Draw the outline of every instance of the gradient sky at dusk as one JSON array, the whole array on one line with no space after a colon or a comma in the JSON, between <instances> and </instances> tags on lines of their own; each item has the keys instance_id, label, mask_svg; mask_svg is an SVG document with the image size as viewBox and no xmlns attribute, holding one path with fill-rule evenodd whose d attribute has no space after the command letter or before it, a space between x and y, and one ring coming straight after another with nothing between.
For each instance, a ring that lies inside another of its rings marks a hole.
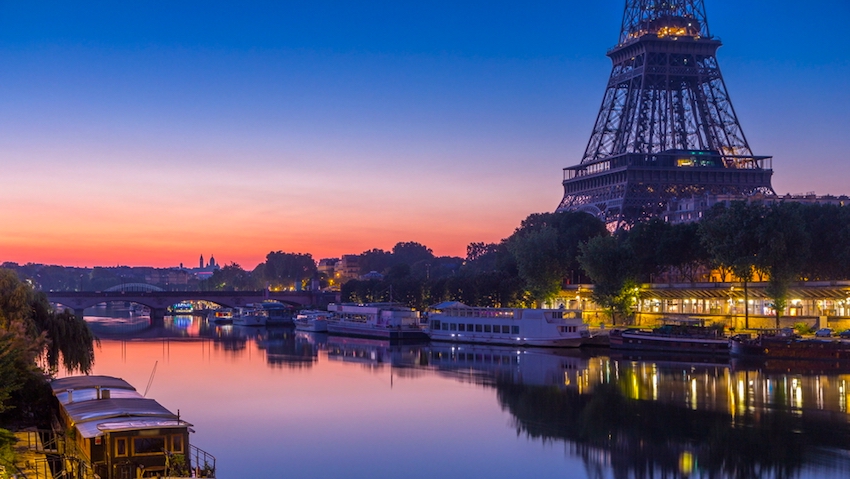
<instances>
[{"instance_id":1,"label":"gradient sky at dusk","mask_svg":"<svg viewBox=\"0 0 850 479\"><path fill-rule=\"evenodd\" d=\"M0 2L0 260L90 266L195 264L199 253L252 268L271 250L312 253L316 258L390 247L398 241L419 241L439 254L463 255L469 241L493 242L509 235L527 214L554 210L562 196L561 169L581 160L612 65L604 53L617 42L624 0L511 2L269 1L77 1ZM811 2L706 0L711 31L725 43L717 55L737 113L755 154L774 155L774 187L778 193L849 194L850 165L850 3L846 0Z\"/></svg>"}]
</instances>

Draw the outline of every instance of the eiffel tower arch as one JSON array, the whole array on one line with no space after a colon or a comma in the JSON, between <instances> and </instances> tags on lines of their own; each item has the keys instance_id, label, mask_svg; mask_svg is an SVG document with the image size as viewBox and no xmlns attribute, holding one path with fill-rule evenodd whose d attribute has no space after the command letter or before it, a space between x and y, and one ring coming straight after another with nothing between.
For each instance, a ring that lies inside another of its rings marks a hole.
<instances>
[{"instance_id":1,"label":"eiffel tower arch","mask_svg":"<svg viewBox=\"0 0 850 479\"><path fill-rule=\"evenodd\" d=\"M754 194L775 195L771 185L772 157L753 155L734 110L716 58L721 41L710 34L703 0L626 0L619 42L608 54L614 65L591 136L580 164L564 169L564 197L557 211L584 211L600 217L612 228L626 227L637 222L660 215L676 200L721 195L743 198Z\"/></svg>"}]
</instances>

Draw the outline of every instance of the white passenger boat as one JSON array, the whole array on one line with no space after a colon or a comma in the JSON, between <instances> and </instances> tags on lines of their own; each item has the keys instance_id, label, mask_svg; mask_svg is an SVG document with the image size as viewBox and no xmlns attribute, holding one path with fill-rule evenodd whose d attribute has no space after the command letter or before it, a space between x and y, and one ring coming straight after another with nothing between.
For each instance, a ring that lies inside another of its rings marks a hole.
<instances>
[{"instance_id":1,"label":"white passenger boat","mask_svg":"<svg viewBox=\"0 0 850 479\"><path fill-rule=\"evenodd\" d=\"M329 313L325 311L305 310L298 314L294 320L296 330L314 332L327 332L328 317Z\"/></svg>"},{"instance_id":2,"label":"white passenger boat","mask_svg":"<svg viewBox=\"0 0 850 479\"><path fill-rule=\"evenodd\" d=\"M419 312L396 303L385 303L355 304L349 303L339 304L331 303L328 307L328 312L331 314L327 324L328 332L332 334L392 340L422 340L428 338L427 333L419 326Z\"/></svg>"},{"instance_id":3,"label":"white passenger boat","mask_svg":"<svg viewBox=\"0 0 850 479\"><path fill-rule=\"evenodd\" d=\"M453 302L434 306L429 317L429 334L432 340L453 342L551 347L579 347L590 337L587 325L582 322L581 310L551 309L494 308L469 307L461 303Z\"/></svg>"},{"instance_id":4,"label":"white passenger boat","mask_svg":"<svg viewBox=\"0 0 850 479\"><path fill-rule=\"evenodd\" d=\"M222 308L220 309L213 310L208 314L207 319L209 323L222 324L233 324L233 310L230 308Z\"/></svg>"},{"instance_id":5,"label":"white passenger boat","mask_svg":"<svg viewBox=\"0 0 850 479\"><path fill-rule=\"evenodd\" d=\"M268 319L268 311L263 308L262 305L249 305L246 307L239 307L235 308L232 316L234 325L243 326L265 326Z\"/></svg>"}]
</instances>

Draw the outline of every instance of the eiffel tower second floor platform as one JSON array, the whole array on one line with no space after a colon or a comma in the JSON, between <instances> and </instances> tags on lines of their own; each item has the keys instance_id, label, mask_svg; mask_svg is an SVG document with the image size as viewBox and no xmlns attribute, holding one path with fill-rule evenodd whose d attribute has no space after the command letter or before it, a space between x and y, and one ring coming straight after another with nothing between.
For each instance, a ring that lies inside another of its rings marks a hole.
<instances>
[{"instance_id":1,"label":"eiffel tower second floor platform","mask_svg":"<svg viewBox=\"0 0 850 479\"><path fill-rule=\"evenodd\" d=\"M558 211L584 211L595 214L615 228L660 215L671 200L706 195L771 195L772 162L770 157L753 155L733 107L716 58L721 42L710 33L703 0L627 0L618 46L608 52L613 67L591 136L580 164L564 170L564 196Z\"/></svg>"}]
</instances>

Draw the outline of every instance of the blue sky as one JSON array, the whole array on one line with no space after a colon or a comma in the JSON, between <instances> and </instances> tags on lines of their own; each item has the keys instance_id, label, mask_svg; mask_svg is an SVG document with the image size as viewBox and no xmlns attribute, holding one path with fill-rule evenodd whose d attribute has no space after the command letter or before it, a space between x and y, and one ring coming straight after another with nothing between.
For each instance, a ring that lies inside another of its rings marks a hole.
<instances>
[{"instance_id":1,"label":"blue sky","mask_svg":"<svg viewBox=\"0 0 850 479\"><path fill-rule=\"evenodd\" d=\"M470 241L497 241L508 235L528 213L554 210L562 194L561 169L580 161L612 66L604 53L617 42L624 1L606 0L590 2L104 2L0 2L0 155L10 187L0 193L0 217L0 249L11 252L6 260L88 264L193 262L199 251L250 266L271 250L305 251L320 257L356 252L410 240L424 242L442 254L462 254ZM847 33L850 2L727 1L706 0L711 31L725 42L717 55L738 116L755 154L774 155L776 192L847 194L850 117L850 40ZM55 231L84 228L99 239L69 242ZM227 226L221 238L196 235L198 221Z\"/></svg>"}]
</instances>

